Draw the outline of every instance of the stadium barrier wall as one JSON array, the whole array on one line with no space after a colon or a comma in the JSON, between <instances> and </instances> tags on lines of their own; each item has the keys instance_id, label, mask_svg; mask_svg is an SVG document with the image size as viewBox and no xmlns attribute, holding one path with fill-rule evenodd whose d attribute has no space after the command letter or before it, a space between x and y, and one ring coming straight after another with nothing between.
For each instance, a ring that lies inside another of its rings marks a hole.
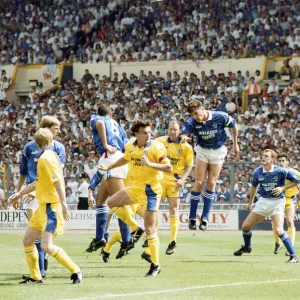
<instances>
[{"instance_id":1,"label":"stadium barrier wall","mask_svg":"<svg viewBox=\"0 0 300 300\"><path fill-rule=\"evenodd\" d=\"M225 210L221 211L212 211L211 214L208 227L209 230L238 230L238 211L234 210ZM81 211L75 210L70 210L70 220L66 222L65 227L66 230L86 230L95 229L95 210L89 210ZM27 220L25 211L21 210L15 211L0 211L0 230L16 230L25 229L27 225ZM169 229L169 212L166 210L159 210L159 222L158 229ZM189 210L181 210L179 213L179 230L188 230L188 220ZM111 230L118 229L117 217L113 216L109 228ZM140 217L136 215L135 218L140 225L143 225L143 221ZM200 219L200 215L198 215L198 219Z\"/></svg>"},{"instance_id":2,"label":"stadium barrier wall","mask_svg":"<svg viewBox=\"0 0 300 300\"><path fill-rule=\"evenodd\" d=\"M92 75L99 74L100 77L104 75L112 77L115 72L119 73L119 78L124 71L128 76L132 73L138 76L143 69L146 75L150 71L152 71L154 75L158 70L162 76L165 76L168 71L172 72L177 71L181 78L184 74L184 71L192 72L200 75L201 71L205 71L206 75L210 73L210 70L214 70L215 74L222 73L228 74L229 71L236 72L240 70L244 71L249 70L250 74L254 74L256 70L261 70L264 63L264 57L258 58L246 58L237 60L233 59L217 59L212 61L206 60L202 60L197 63L191 60L181 61L154 61L137 63L139 62L121 63L107 63L101 62L97 64L73 64L73 77L76 81L80 81L83 76L87 68Z\"/></svg>"},{"instance_id":3,"label":"stadium barrier wall","mask_svg":"<svg viewBox=\"0 0 300 300\"><path fill-rule=\"evenodd\" d=\"M258 224L253 228L256 230L272 230L271 219L271 217L267 217L262 223ZM240 210L238 211L239 225L239 229L241 229L244 221L247 217L250 212L246 210ZM300 211L296 211L294 219L295 226L297 231L299 231L300 229ZM287 230L287 227L285 223L285 230Z\"/></svg>"}]
</instances>

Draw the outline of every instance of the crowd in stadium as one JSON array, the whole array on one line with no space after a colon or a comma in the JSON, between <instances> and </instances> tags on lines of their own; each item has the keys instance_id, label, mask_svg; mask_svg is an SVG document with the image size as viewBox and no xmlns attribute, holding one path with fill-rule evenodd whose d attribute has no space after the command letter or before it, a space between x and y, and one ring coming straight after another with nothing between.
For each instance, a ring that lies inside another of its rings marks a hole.
<instances>
[{"instance_id":1,"label":"crowd in stadium","mask_svg":"<svg viewBox=\"0 0 300 300\"><path fill-rule=\"evenodd\" d=\"M300 4L297 0L275 1L237 1L233 0L221 1L183 1L167 0L162 2L113 0L65 1L58 0L36 1L13 1L5 0L0 3L1 10L0 21L0 31L2 39L0 47L0 64L55 64L63 61L71 63L124 62L140 61L190 59L194 60L224 58L249 58L263 56L300 56Z\"/></svg>"},{"instance_id":2,"label":"crowd in stadium","mask_svg":"<svg viewBox=\"0 0 300 300\"><path fill-rule=\"evenodd\" d=\"M108 62L190 59L236 58L264 56L300 56L300 5L297 1L261 2L231 1L165 1L161 4L153 3L143 4L139 1L110 0L106 1L88 1L71 4L75 1L48 1L54 5L47 9L43 1L31 1L31 5L20 1L1 1L3 12L0 16L0 31L3 38L0 47L0 65L13 64L58 63L62 61L72 63L107 61ZM293 68L284 65L282 73L290 73L293 79L291 85L281 91L275 79L261 89L255 84L260 78L260 70L251 75L246 69L236 73L218 74L211 70L208 75L203 71L196 74L185 71L183 78L176 73L145 72L141 70L139 74L114 74L113 79L86 71L80 82L67 81L53 93L40 98L37 90L33 89L26 100L15 106L6 101L4 94L0 97L0 158L2 163L12 165L10 193L14 193L23 145L32 139L38 123L43 115L52 114L58 116L62 123L60 141L66 145L67 163L65 171L70 203L77 203L78 177L83 173L87 175L80 181L88 182L95 170L99 158L94 149L89 124L90 115L96 112L97 105L100 101L110 105L114 112L114 117L128 133L132 122L137 119L148 119L152 121L153 138L167 134L168 123L173 119L183 122L188 116L186 105L189 99L202 99L206 109L225 111L237 120L239 128L239 144L241 148L241 158L245 163L238 166L234 177L235 191L234 199L240 202L246 201L251 174L260 158L260 150L266 147L276 149L280 152L289 152L292 166L299 168L300 115L298 114L300 101L300 88L299 69L297 63ZM220 194L217 201L229 201L230 162L235 160L234 154L229 154L220 178ZM241 92L248 87L250 105L246 111L242 110ZM183 200L193 185L192 173L181 193ZM5 89L11 79L2 69L1 88ZM231 142L228 138L229 150Z\"/></svg>"}]
</instances>

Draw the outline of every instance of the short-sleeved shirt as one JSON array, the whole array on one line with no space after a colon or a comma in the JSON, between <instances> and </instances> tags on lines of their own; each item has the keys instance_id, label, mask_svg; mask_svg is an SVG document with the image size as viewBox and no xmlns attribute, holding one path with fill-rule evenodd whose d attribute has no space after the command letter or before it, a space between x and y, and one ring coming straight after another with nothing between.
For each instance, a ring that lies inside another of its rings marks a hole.
<instances>
[{"instance_id":1,"label":"short-sleeved shirt","mask_svg":"<svg viewBox=\"0 0 300 300\"><path fill-rule=\"evenodd\" d=\"M198 145L203 148L212 149L217 149L224 145L226 141L227 136L225 131L225 127L232 128L236 125L236 121L232 117L227 114L222 112L218 112L208 111L209 117L207 121L203 122L198 122L192 117L185 121L182 128L182 134L192 134L196 137Z\"/></svg>"},{"instance_id":2,"label":"short-sleeved shirt","mask_svg":"<svg viewBox=\"0 0 300 300\"><path fill-rule=\"evenodd\" d=\"M53 150L49 149L45 149L42 153L38 160L37 170L36 193L36 197L39 203L40 204L55 203L59 203L60 199L55 187L55 183L60 180L64 178L63 174L63 170L58 156Z\"/></svg>"},{"instance_id":3,"label":"short-sleeved shirt","mask_svg":"<svg viewBox=\"0 0 300 300\"><path fill-rule=\"evenodd\" d=\"M296 174L288 169L282 168L274 165L270 171L265 171L262 165L254 170L252 180L252 187L258 187L258 192L261 197L265 198L276 199L285 197L285 192L282 192L280 195L276 196L271 193L274 188L285 186L287 179L291 182L299 183L300 181Z\"/></svg>"},{"instance_id":4,"label":"short-sleeved shirt","mask_svg":"<svg viewBox=\"0 0 300 300\"><path fill-rule=\"evenodd\" d=\"M292 198L296 196L299 192L299 190L297 186L294 187L285 191L285 194L286 198ZM292 168L288 168L288 170L290 170L293 174L294 172L299 179L300 177L300 172ZM291 182L288 180L286 180L286 184L288 184Z\"/></svg>"},{"instance_id":5,"label":"short-sleeved shirt","mask_svg":"<svg viewBox=\"0 0 300 300\"><path fill-rule=\"evenodd\" d=\"M179 138L176 142L172 142L168 136L165 136L155 139L162 142L166 149L166 154L168 159L169 159L173 169L171 173L164 173L164 181L175 177L177 180L183 176L186 166L192 167L194 159L194 153L192 147L187 143L182 143Z\"/></svg>"},{"instance_id":6,"label":"short-sleeved shirt","mask_svg":"<svg viewBox=\"0 0 300 300\"><path fill-rule=\"evenodd\" d=\"M22 156L21 166L20 167L20 174L26 176L26 183L29 184L35 181L36 180L37 172L37 166L38 160L41 154L39 149L35 141L31 141L25 145ZM54 140L51 148L59 157L61 164L64 165L66 161L65 147L59 142L58 141Z\"/></svg>"},{"instance_id":7,"label":"short-sleeved shirt","mask_svg":"<svg viewBox=\"0 0 300 300\"><path fill-rule=\"evenodd\" d=\"M158 183L162 180L163 176L163 172L149 167L141 165L141 161L144 155L148 158L150 162L159 163L164 163L168 160L166 156L166 149L162 143L156 140L150 142L143 147L139 148L136 140L126 143L125 149L125 153L123 158L129 162L130 174L132 183L136 183L140 185L146 185L144 184L154 185Z\"/></svg>"}]
</instances>

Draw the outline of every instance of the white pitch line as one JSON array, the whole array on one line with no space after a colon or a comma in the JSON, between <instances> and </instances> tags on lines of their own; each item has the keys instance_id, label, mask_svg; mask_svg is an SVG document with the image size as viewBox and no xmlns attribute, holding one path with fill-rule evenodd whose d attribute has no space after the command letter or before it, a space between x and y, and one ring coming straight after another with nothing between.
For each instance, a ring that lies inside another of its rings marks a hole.
<instances>
[{"instance_id":1,"label":"white pitch line","mask_svg":"<svg viewBox=\"0 0 300 300\"><path fill-rule=\"evenodd\" d=\"M65 300L87 300L104 299L108 298L125 297L140 296L147 295L151 295L167 293L172 293L191 290L204 289L210 288L227 287L245 285L267 284L272 283L279 283L290 282L299 281L299 279L286 279L284 280L269 280L265 281L249 282L240 282L224 284L214 284L210 285L194 286L182 288L175 289L163 290L145 292L141 292L126 294L109 294L101 296L84 298L76 298L62 299Z\"/></svg>"}]
</instances>

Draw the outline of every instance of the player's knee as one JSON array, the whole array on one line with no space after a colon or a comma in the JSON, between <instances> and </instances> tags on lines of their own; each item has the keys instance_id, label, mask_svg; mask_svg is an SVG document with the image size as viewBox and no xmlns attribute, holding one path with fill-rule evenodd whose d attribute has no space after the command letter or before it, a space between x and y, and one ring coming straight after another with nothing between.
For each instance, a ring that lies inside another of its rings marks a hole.
<instances>
[{"instance_id":1,"label":"player's knee","mask_svg":"<svg viewBox=\"0 0 300 300\"><path fill-rule=\"evenodd\" d=\"M42 250L49 254L51 254L51 253L53 250L53 245L47 242L42 242L41 244Z\"/></svg>"},{"instance_id":2,"label":"player's knee","mask_svg":"<svg viewBox=\"0 0 300 300\"><path fill-rule=\"evenodd\" d=\"M200 191L201 191L202 187L203 189L204 182L201 180L196 178L194 184L194 189L196 189Z\"/></svg>"},{"instance_id":3,"label":"player's knee","mask_svg":"<svg viewBox=\"0 0 300 300\"><path fill-rule=\"evenodd\" d=\"M243 223L242 228L243 231L247 231L251 230L251 228L250 224L246 223Z\"/></svg>"},{"instance_id":4,"label":"player's knee","mask_svg":"<svg viewBox=\"0 0 300 300\"><path fill-rule=\"evenodd\" d=\"M32 238L28 237L25 236L23 239L23 243L24 247L28 247L32 245L34 245L34 240Z\"/></svg>"},{"instance_id":5,"label":"player's knee","mask_svg":"<svg viewBox=\"0 0 300 300\"><path fill-rule=\"evenodd\" d=\"M156 228L155 224L154 224L150 226L146 226L145 229L146 236L150 236L154 234L156 232Z\"/></svg>"},{"instance_id":6,"label":"player's knee","mask_svg":"<svg viewBox=\"0 0 300 300\"><path fill-rule=\"evenodd\" d=\"M294 218L289 216L287 216L286 221L288 227L294 227Z\"/></svg>"},{"instance_id":7,"label":"player's knee","mask_svg":"<svg viewBox=\"0 0 300 300\"><path fill-rule=\"evenodd\" d=\"M97 206L101 206L105 205L105 203L106 201L102 199L96 199L96 204Z\"/></svg>"},{"instance_id":8,"label":"player's knee","mask_svg":"<svg viewBox=\"0 0 300 300\"><path fill-rule=\"evenodd\" d=\"M207 183L206 181L206 186L208 190L214 191L216 186L216 179L214 178L208 178Z\"/></svg>"},{"instance_id":9,"label":"player's knee","mask_svg":"<svg viewBox=\"0 0 300 300\"><path fill-rule=\"evenodd\" d=\"M283 227L275 227L274 232L275 230L275 233L279 236L284 232Z\"/></svg>"}]
</instances>

